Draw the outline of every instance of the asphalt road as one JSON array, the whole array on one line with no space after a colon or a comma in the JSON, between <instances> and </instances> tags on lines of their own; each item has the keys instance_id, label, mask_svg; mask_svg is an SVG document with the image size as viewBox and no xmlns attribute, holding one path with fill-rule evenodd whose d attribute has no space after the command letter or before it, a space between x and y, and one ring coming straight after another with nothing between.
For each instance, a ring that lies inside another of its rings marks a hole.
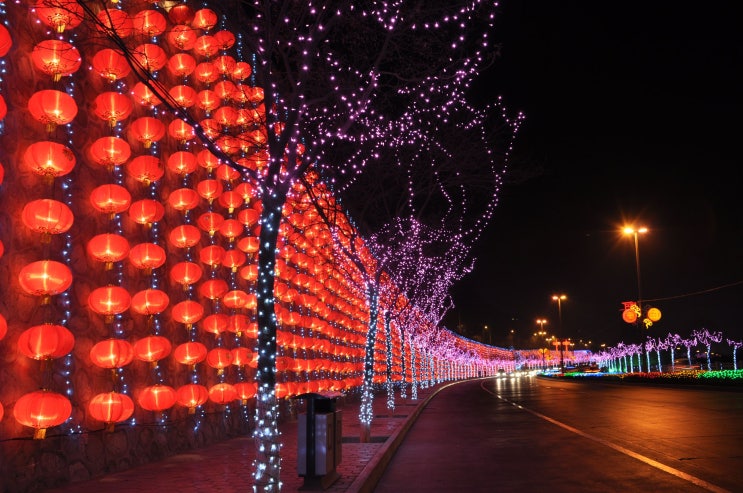
<instances>
[{"instance_id":1,"label":"asphalt road","mask_svg":"<svg viewBox=\"0 0 743 493\"><path fill-rule=\"evenodd\" d=\"M727 389L673 388L644 385L567 381L538 377L521 377L461 382L448 387L435 396L412 427L374 490L378 493L453 492L547 492L551 493L612 492L632 493L727 492L743 492L743 391Z\"/></svg>"}]
</instances>

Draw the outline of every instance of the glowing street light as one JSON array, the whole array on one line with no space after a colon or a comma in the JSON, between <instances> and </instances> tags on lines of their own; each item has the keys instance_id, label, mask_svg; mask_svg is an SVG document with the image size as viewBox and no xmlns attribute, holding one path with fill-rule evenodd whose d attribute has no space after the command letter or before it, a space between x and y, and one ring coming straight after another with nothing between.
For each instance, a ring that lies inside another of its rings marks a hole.
<instances>
[{"instance_id":1,"label":"glowing street light","mask_svg":"<svg viewBox=\"0 0 743 493\"><path fill-rule=\"evenodd\" d=\"M625 226L622 232L626 235L632 235L634 239L635 259L636 264L637 286L637 295L638 293L637 305L640 310L640 314L642 311L641 279L639 253L639 244L638 235L648 233L648 228L643 226L636 229L632 226Z\"/></svg>"},{"instance_id":2,"label":"glowing street light","mask_svg":"<svg viewBox=\"0 0 743 493\"><path fill-rule=\"evenodd\" d=\"M558 311L559 325L560 335L564 335L562 329L562 318L561 305L562 301L566 300L567 296L564 294L556 294L551 296L553 301L557 301L558 305Z\"/></svg>"},{"instance_id":3,"label":"glowing street light","mask_svg":"<svg viewBox=\"0 0 743 493\"><path fill-rule=\"evenodd\" d=\"M536 323L540 325L540 335L543 335L547 333L544 330L544 326L548 321L545 319L538 319L537 318Z\"/></svg>"}]
</instances>

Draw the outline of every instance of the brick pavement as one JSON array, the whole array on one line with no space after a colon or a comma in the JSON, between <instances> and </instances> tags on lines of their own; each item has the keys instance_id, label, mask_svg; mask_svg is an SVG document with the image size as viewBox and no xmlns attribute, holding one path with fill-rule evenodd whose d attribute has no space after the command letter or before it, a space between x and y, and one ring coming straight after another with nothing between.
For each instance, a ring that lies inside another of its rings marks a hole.
<instances>
[{"instance_id":1,"label":"brick pavement","mask_svg":"<svg viewBox=\"0 0 743 493\"><path fill-rule=\"evenodd\" d=\"M47 491L59 493L85 493L93 491L116 493L176 491L180 493L243 493L252 489L252 465L255 449L253 437L239 437L196 449L155 462L90 480ZM345 397L338 400L336 408L342 411L342 461L336 468L339 478L324 491L332 493L349 492L370 492L405 434L429 399L444 385L438 386L418 390L418 400L411 400L409 388L407 400L397 397L393 413L386 406L386 396L383 392L376 395L373 403L374 417L371 429L371 440L367 443L359 443L360 431L358 398ZM304 485L304 478L298 475L297 462L297 419L281 420L282 463L281 478L283 492L301 491Z\"/></svg>"}]
</instances>

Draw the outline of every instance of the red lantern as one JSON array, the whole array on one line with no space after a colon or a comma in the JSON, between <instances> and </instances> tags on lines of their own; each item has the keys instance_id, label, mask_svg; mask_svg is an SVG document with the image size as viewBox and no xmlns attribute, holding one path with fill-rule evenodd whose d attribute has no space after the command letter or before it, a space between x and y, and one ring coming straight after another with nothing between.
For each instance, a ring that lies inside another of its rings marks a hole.
<instances>
[{"instance_id":1,"label":"red lantern","mask_svg":"<svg viewBox=\"0 0 743 493\"><path fill-rule=\"evenodd\" d=\"M197 99L196 103L197 107L206 111L210 112L219 107L221 103L220 99L214 91L207 89L200 91L197 95Z\"/></svg>"},{"instance_id":2,"label":"red lantern","mask_svg":"<svg viewBox=\"0 0 743 493\"><path fill-rule=\"evenodd\" d=\"M235 35L230 31L222 30L217 32L213 35L214 39L217 44L219 49L223 50L227 50L233 46L236 40Z\"/></svg>"},{"instance_id":3,"label":"red lantern","mask_svg":"<svg viewBox=\"0 0 743 493\"><path fill-rule=\"evenodd\" d=\"M220 214L215 212L206 212L199 216L197 220L198 227L212 236L219 230L219 228L224 221L224 217Z\"/></svg>"},{"instance_id":4,"label":"red lantern","mask_svg":"<svg viewBox=\"0 0 743 493\"><path fill-rule=\"evenodd\" d=\"M260 244L259 243L259 238L256 236L245 236L239 240L236 247L247 254L253 254L258 252Z\"/></svg>"},{"instance_id":5,"label":"red lantern","mask_svg":"<svg viewBox=\"0 0 743 493\"><path fill-rule=\"evenodd\" d=\"M228 209L229 214L233 213L235 209L239 208L243 203L243 198L238 192L233 190L224 191L220 194L219 199L219 204Z\"/></svg>"},{"instance_id":6,"label":"red lantern","mask_svg":"<svg viewBox=\"0 0 743 493\"><path fill-rule=\"evenodd\" d=\"M34 119L46 125L48 131L53 130L56 125L63 125L72 121L77 114L78 108L73 98L65 92L49 89L35 92L29 99L28 104L28 109Z\"/></svg>"},{"instance_id":7,"label":"red lantern","mask_svg":"<svg viewBox=\"0 0 743 493\"><path fill-rule=\"evenodd\" d=\"M159 119L152 117L140 117L130 124L129 129L132 136L138 141L142 143L145 148L150 148L153 142L157 142L163 138L165 134L165 126Z\"/></svg>"},{"instance_id":8,"label":"red lantern","mask_svg":"<svg viewBox=\"0 0 743 493\"><path fill-rule=\"evenodd\" d=\"M43 260L30 263L21 269L19 276L19 282L23 290L28 294L47 297L61 293L65 291L71 286L72 280L72 271L64 264L59 262L48 260Z\"/></svg>"},{"instance_id":9,"label":"red lantern","mask_svg":"<svg viewBox=\"0 0 743 493\"><path fill-rule=\"evenodd\" d=\"M61 202L50 199L40 199L29 202L25 205L22 212L22 219L24 224L30 229L34 231L45 235L60 234L69 230L73 224L74 218L73 213L67 205Z\"/></svg>"},{"instance_id":10,"label":"red lantern","mask_svg":"<svg viewBox=\"0 0 743 493\"><path fill-rule=\"evenodd\" d=\"M161 412L170 408L175 404L177 397L176 392L172 387L160 384L157 384L143 389L138 398L138 401L141 407L146 410L156 412Z\"/></svg>"},{"instance_id":11,"label":"red lantern","mask_svg":"<svg viewBox=\"0 0 743 493\"><path fill-rule=\"evenodd\" d=\"M110 168L124 164L131 157L131 149L129 144L122 138L110 136L112 137L102 137L96 140L91 146L89 151L92 161L102 166Z\"/></svg>"},{"instance_id":12,"label":"red lantern","mask_svg":"<svg viewBox=\"0 0 743 493\"><path fill-rule=\"evenodd\" d=\"M160 105L162 101L148 86L141 82L137 82L134 87L131 94L135 101L139 104L143 106L150 106L154 107Z\"/></svg>"},{"instance_id":13,"label":"red lantern","mask_svg":"<svg viewBox=\"0 0 743 493\"><path fill-rule=\"evenodd\" d=\"M185 224L176 227L171 230L169 237L170 244L178 248L190 248L198 244L201 237L201 233L197 227L189 224Z\"/></svg>"},{"instance_id":14,"label":"red lantern","mask_svg":"<svg viewBox=\"0 0 743 493\"><path fill-rule=\"evenodd\" d=\"M169 303L169 298L166 292L159 289L150 288L136 292L132 298L132 308L136 313L147 316L162 313L167 307Z\"/></svg>"},{"instance_id":15,"label":"red lantern","mask_svg":"<svg viewBox=\"0 0 743 493\"><path fill-rule=\"evenodd\" d=\"M206 179L200 181L197 185L197 191L201 197L205 199L210 202L219 197L223 190L222 184L218 180L212 179Z\"/></svg>"},{"instance_id":16,"label":"red lantern","mask_svg":"<svg viewBox=\"0 0 743 493\"><path fill-rule=\"evenodd\" d=\"M7 333L7 321L4 316L0 313L0 341L4 338Z\"/></svg>"},{"instance_id":17,"label":"red lantern","mask_svg":"<svg viewBox=\"0 0 743 493\"><path fill-rule=\"evenodd\" d=\"M181 175L185 175L194 172L197 168L197 163L196 158L193 153L182 151L177 151L170 155L167 162L168 169L174 173Z\"/></svg>"},{"instance_id":18,"label":"red lantern","mask_svg":"<svg viewBox=\"0 0 743 493\"><path fill-rule=\"evenodd\" d=\"M1 94L0 97L0 121L4 119L7 113L7 106L4 98Z\"/></svg>"},{"instance_id":19,"label":"red lantern","mask_svg":"<svg viewBox=\"0 0 743 493\"><path fill-rule=\"evenodd\" d=\"M216 278L214 279L210 279L201 284L199 288L199 293L200 295L213 301L219 299L227 293L229 289L226 280Z\"/></svg>"},{"instance_id":20,"label":"red lantern","mask_svg":"<svg viewBox=\"0 0 743 493\"><path fill-rule=\"evenodd\" d=\"M216 120L209 118L205 118L199 122L204 134L210 139L213 140L218 138L222 131L221 128Z\"/></svg>"},{"instance_id":21,"label":"red lantern","mask_svg":"<svg viewBox=\"0 0 743 493\"><path fill-rule=\"evenodd\" d=\"M146 36L147 37L155 37L160 35L166 30L167 22L163 14L155 10L147 9L139 11L135 14L132 20L133 26L137 32Z\"/></svg>"},{"instance_id":22,"label":"red lantern","mask_svg":"<svg viewBox=\"0 0 743 493\"><path fill-rule=\"evenodd\" d=\"M10 33L4 25L0 25L0 57L4 57L8 52L12 46L13 42Z\"/></svg>"},{"instance_id":23,"label":"red lantern","mask_svg":"<svg viewBox=\"0 0 743 493\"><path fill-rule=\"evenodd\" d=\"M56 30L57 33L63 33L67 28L72 29L78 26L82 21L84 16L84 12L80 4L75 0L38 0L35 5L36 14L41 22L50 27Z\"/></svg>"},{"instance_id":24,"label":"red lantern","mask_svg":"<svg viewBox=\"0 0 743 493\"><path fill-rule=\"evenodd\" d=\"M243 405L247 403L247 401L255 396L257 392L257 384L254 382L240 382L233 385L237 393L238 397L241 401Z\"/></svg>"},{"instance_id":25,"label":"red lantern","mask_svg":"<svg viewBox=\"0 0 743 493\"><path fill-rule=\"evenodd\" d=\"M252 68L250 64L246 62L239 61L236 64L235 68L232 73L232 79L240 81L247 79L252 73ZM220 33L215 33L216 38Z\"/></svg>"},{"instance_id":26,"label":"red lantern","mask_svg":"<svg viewBox=\"0 0 743 493\"><path fill-rule=\"evenodd\" d=\"M189 86L185 85L177 85L170 88L169 93L170 97L174 100L177 105L183 108L189 108L194 105L197 99L197 94L195 90Z\"/></svg>"},{"instance_id":27,"label":"red lantern","mask_svg":"<svg viewBox=\"0 0 743 493\"><path fill-rule=\"evenodd\" d=\"M171 74L177 77L185 78L195 70L196 64L194 57L186 53L178 53L172 56L171 56L167 64L167 68Z\"/></svg>"},{"instance_id":28,"label":"red lantern","mask_svg":"<svg viewBox=\"0 0 743 493\"><path fill-rule=\"evenodd\" d=\"M238 398L238 394L233 385L226 383L220 383L213 386L209 389L209 399L217 404L226 405Z\"/></svg>"},{"instance_id":29,"label":"red lantern","mask_svg":"<svg viewBox=\"0 0 743 493\"><path fill-rule=\"evenodd\" d=\"M219 230L220 234L231 241L244 233L244 227L242 223L236 219L226 219L221 225Z\"/></svg>"},{"instance_id":30,"label":"red lantern","mask_svg":"<svg viewBox=\"0 0 743 493\"><path fill-rule=\"evenodd\" d=\"M76 159L74 154L71 149L61 144L50 141L40 141L29 145L24 153L23 161L36 175L54 178L68 174L74 167L76 163Z\"/></svg>"},{"instance_id":31,"label":"red lantern","mask_svg":"<svg viewBox=\"0 0 743 493\"><path fill-rule=\"evenodd\" d=\"M205 345L199 342L186 342L176 347L173 354L175 359L181 364L190 365L195 365L205 360L207 353L207 349Z\"/></svg>"},{"instance_id":32,"label":"red lantern","mask_svg":"<svg viewBox=\"0 0 743 493\"><path fill-rule=\"evenodd\" d=\"M121 261L127 257L130 249L128 241L125 237L117 234L104 233L94 236L88 243L87 248L88 254L95 260L107 264L106 269L112 268L113 263Z\"/></svg>"},{"instance_id":33,"label":"red lantern","mask_svg":"<svg viewBox=\"0 0 743 493\"><path fill-rule=\"evenodd\" d=\"M70 402L67 398L60 394L46 390L40 390L23 395L17 400L13 412L15 419L21 424L35 429L34 435L34 439L41 439L45 438L46 429L64 423L70 416L72 411L72 407Z\"/></svg>"},{"instance_id":34,"label":"red lantern","mask_svg":"<svg viewBox=\"0 0 743 493\"><path fill-rule=\"evenodd\" d=\"M232 360L232 364L236 366L246 366L252 361L253 357L253 353L248 348L244 347L237 347L231 350Z\"/></svg>"},{"instance_id":35,"label":"red lantern","mask_svg":"<svg viewBox=\"0 0 743 493\"><path fill-rule=\"evenodd\" d=\"M153 363L168 356L170 354L172 346L169 340L162 336L149 336L141 339L136 342L133 347L135 356L138 360Z\"/></svg>"},{"instance_id":36,"label":"red lantern","mask_svg":"<svg viewBox=\"0 0 743 493\"><path fill-rule=\"evenodd\" d=\"M136 63L149 72L155 72L164 67L168 59L166 52L161 47L156 44L148 43L144 43L133 50L132 54Z\"/></svg>"},{"instance_id":37,"label":"red lantern","mask_svg":"<svg viewBox=\"0 0 743 493\"><path fill-rule=\"evenodd\" d=\"M219 179L226 182L232 182L238 180L241 176L240 172L239 172L233 167L227 164L220 164L216 172L218 180ZM234 191L241 197L241 202L243 197L241 193L237 190Z\"/></svg>"},{"instance_id":38,"label":"red lantern","mask_svg":"<svg viewBox=\"0 0 743 493\"><path fill-rule=\"evenodd\" d=\"M108 430L111 431L114 423L125 421L132 416L134 409L134 404L131 398L124 393L109 392L96 395L89 401L88 408L91 417L106 424Z\"/></svg>"},{"instance_id":39,"label":"red lantern","mask_svg":"<svg viewBox=\"0 0 743 493\"><path fill-rule=\"evenodd\" d=\"M227 331L240 335L248 330L250 325L250 319L246 315L240 314L234 314L229 316L228 320Z\"/></svg>"},{"instance_id":40,"label":"red lantern","mask_svg":"<svg viewBox=\"0 0 743 493\"><path fill-rule=\"evenodd\" d=\"M230 106L223 106L218 108L214 114L214 117L220 125L228 128L236 124L238 114L236 110Z\"/></svg>"},{"instance_id":41,"label":"red lantern","mask_svg":"<svg viewBox=\"0 0 743 493\"><path fill-rule=\"evenodd\" d=\"M146 185L159 180L164 174L164 169L160 164L160 160L156 157L148 155L135 157L126 167L127 173L136 180Z\"/></svg>"},{"instance_id":42,"label":"red lantern","mask_svg":"<svg viewBox=\"0 0 743 493\"><path fill-rule=\"evenodd\" d=\"M160 221L164 215L164 208L160 202L152 199L144 199L132 203L129 209L129 215L136 223L149 226L156 222Z\"/></svg>"},{"instance_id":43,"label":"red lantern","mask_svg":"<svg viewBox=\"0 0 743 493\"><path fill-rule=\"evenodd\" d=\"M145 242L132 247L129 254L129 259L132 265L137 269L149 271L160 267L166 262L166 252L162 247L154 243Z\"/></svg>"},{"instance_id":44,"label":"red lantern","mask_svg":"<svg viewBox=\"0 0 743 493\"><path fill-rule=\"evenodd\" d=\"M110 91L99 94L94 101L94 112L100 118L108 122L111 128L115 127L117 122L124 120L130 115L133 109L133 104L130 98L126 95L114 91Z\"/></svg>"},{"instance_id":45,"label":"red lantern","mask_svg":"<svg viewBox=\"0 0 743 493\"><path fill-rule=\"evenodd\" d=\"M168 14L170 21L174 24L191 24L194 18L195 13L192 8L185 4L174 5L169 11Z\"/></svg>"},{"instance_id":46,"label":"red lantern","mask_svg":"<svg viewBox=\"0 0 743 493\"><path fill-rule=\"evenodd\" d=\"M218 336L227 329L229 318L227 315L221 314L211 314L206 317L201 321L200 325L201 329L216 336Z\"/></svg>"},{"instance_id":47,"label":"red lantern","mask_svg":"<svg viewBox=\"0 0 743 493\"><path fill-rule=\"evenodd\" d=\"M173 282L180 284L185 288L190 285L196 283L201 277L203 273L202 269L198 264L191 262L180 262L172 267L170 271L170 277Z\"/></svg>"},{"instance_id":48,"label":"red lantern","mask_svg":"<svg viewBox=\"0 0 743 493\"><path fill-rule=\"evenodd\" d=\"M167 37L168 42L179 50L188 51L192 49L195 44L198 33L189 26L183 25L176 25L168 32Z\"/></svg>"},{"instance_id":49,"label":"red lantern","mask_svg":"<svg viewBox=\"0 0 743 493\"><path fill-rule=\"evenodd\" d=\"M170 136L182 143L189 141L195 138L195 132L193 127L182 119L173 119L170 123L168 127L168 132Z\"/></svg>"},{"instance_id":50,"label":"red lantern","mask_svg":"<svg viewBox=\"0 0 743 493\"><path fill-rule=\"evenodd\" d=\"M114 82L127 76L132 71L124 55L120 52L116 50L106 48L98 51L94 56L91 63L94 71L103 78L110 82Z\"/></svg>"},{"instance_id":51,"label":"red lantern","mask_svg":"<svg viewBox=\"0 0 743 493\"><path fill-rule=\"evenodd\" d=\"M24 331L19 337L17 344L19 350L23 355L36 360L45 360L63 357L71 352L74 346L75 340L74 336L69 330L62 326L54 324L40 324L32 327Z\"/></svg>"},{"instance_id":52,"label":"red lantern","mask_svg":"<svg viewBox=\"0 0 743 493\"><path fill-rule=\"evenodd\" d=\"M229 308L234 309L248 308L248 304L250 303L250 295L241 290L232 290L225 294L223 298L223 302L225 306Z\"/></svg>"},{"instance_id":53,"label":"red lantern","mask_svg":"<svg viewBox=\"0 0 743 493\"><path fill-rule=\"evenodd\" d=\"M195 12L194 17L191 23L193 27L202 29L207 31L213 28L216 24L218 19L217 14L212 10L207 8L203 8Z\"/></svg>"},{"instance_id":54,"label":"red lantern","mask_svg":"<svg viewBox=\"0 0 743 493\"><path fill-rule=\"evenodd\" d=\"M195 408L204 404L208 400L209 394L208 390L205 386L197 384L187 384L177 388L176 395L177 403L182 406L187 407L189 414L195 413Z\"/></svg>"},{"instance_id":55,"label":"red lantern","mask_svg":"<svg viewBox=\"0 0 743 493\"><path fill-rule=\"evenodd\" d=\"M219 73L215 66L210 62L203 62L198 64L195 70L195 76L198 81L204 84L210 84L216 81L219 77ZM195 39L194 42L195 45Z\"/></svg>"},{"instance_id":56,"label":"red lantern","mask_svg":"<svg viewBox=\"0 0 743 493\"><path fill-rule=\"evenodd\" d=\"M204 149L197 154L197 161L199 165L205 169L210 172L216 169L222 164L219 158L218 158L212 153L208 150Z\"/></svg>"},{"instance_id":57,"label":"red lantern","mask_svg":"<svg viewBox=\"0 0 743 493\"><path fill-rule=\"evenodd\" d=\"M180 302L173 306L171 313L173 319L178 322L185 324L189 327L193 324L198 322L202 317L204 313L204 309L202 305L195 301L191 300L186 300Z\"/></svg>"},{"instance_id":58,"label":"red lantern","mask_svg":"<svg viewBox=\"0 0 743 493\"><path fill-rule=\"evenodd\" d=\"M239 274L241 278L249 282L253 282L257 281L258 275L258 266L255 264L249 264L239 270Z\"/></svg>"},{"instance_id":59,"label":"red lantern","mask_svg":"<svg viewBox=\"0 0 743 493\"><path fill-rule=\"evenodd\" d=\"M196 39L196 42L194 46L193 51L197 54L206 58L210 58L214 56L218 51L219 47L216 41L213 36L209 35L202 35Z\"/></svg>"},{"instance_id":60,"label":"red lantern","mask_svg":"<svg viewBox=\"0 0 743 493\"><path fill-rule=\"evenodd\" d=\"M216 84L214 89L218 96L224 100L228 101L229 100L234 99L234 95L237 89L236 85L232 82L223 80Z\"/></svg>"},{"instance_id":61,"label":"red lantern","mask_svg":"<svg viewBox=\"0 0 743 493\"><path fill-rule=\"evenodd\" d=\"M212 267L217 267L220 263L225 251L221 246L217 245L210 245L202 249L199 253L200 261Z\"/></svg>"},{"instance_id":62,"label":"red lantern","mask_svg":"<svg viewBox=\"0 0 743 493\"><path fill-rule=\"evenodd\" d=\"M222 259L222 265L229 269L233 272L237 272L240 266L244 264L247 260L247 256L243 252L238 249L232 249L226 251Z\"/></svg>"},{"instance_id":63,"label":"red lantern","mask_svg":"<svg viewBox=\"0 0 743 493\"><path fill-rule=\"evenodd\" d=\"M216 57L213 63L219 72L224 76L230 76L235 69L237 63L233 57L226 55L221 55L223 56Z\"/></svg>"},{"instance_id":64,"label":"red lantern","mask_svg":"<svg viewBox=\"0 0 743 493\"><path fill-rule=\"evenodd\" d=\"M90 201L94 208L100 212L108 214L114 214L121 213L127 210L131 202L131 195L127 189L119 185L113 184L106 184L95 188L91 193L90 197Z\"/></svg>"},{"instance_id":65,"label":"red lantern","mask_svg":"<svg viewBox=\"0 0 743 493\"><path fill-rule=\"evenodd\" d=\"M189 188L183 188L172 191L168 198L169 204L175 209L181 211L186 211L194 209L198 204L200 200L198 193L194 190Z\"/></svg>"},{"instance_id":66,"label":"red lantern","mask_svg":"<svg viewBox=\"0 0 743 493\"><path fill-rule=\"evenodd\" d=\"M90 351L90 358L93 363L100 368L111 369L120 368L127 365L133 361L134 355L134 350L132 345L126 340L114 338L109 338L95 344Z\"/></svg>"},{"instance_id":67,"label":"red lantern","mask_svg":"<svg viewBox=\"0 0 743 493\"><path fill-rule=\"evenodd\" d=\"M79 51L72 45L63 41L57 40L45 40L38 43L34 48L31 54L32 60L36 68L45 74L52 76L53 81L57 82L64 76L68 76L76 72L81 66L81 57Z\"/></svg>"},{"instance_id":68,"label":"red lantern","mask_svg":"<svg viewBox=\"0 0 743 493\"><path fill-rule=\"evenodd\" d=\"M97 24L98 29L104 33L108 33L112 31L118 36L122 38L129 37L133 32L133 25L132 20L127 12L117 9L104 9L99 12L97 16L99 24Z\"/></svg>"},{"instance_id":69,"label":"red lantern","mask_svg":"<svg viewBox=\"0 0 743 493\"><path fill-rule=\"evenodd\" d=\"M105 286L92 290L88 298L88 304L91 310L106 317L110 317L124 312L129 309L131 302L131 296L127 290L119 286Z\"/></svg>"}]
</instances>

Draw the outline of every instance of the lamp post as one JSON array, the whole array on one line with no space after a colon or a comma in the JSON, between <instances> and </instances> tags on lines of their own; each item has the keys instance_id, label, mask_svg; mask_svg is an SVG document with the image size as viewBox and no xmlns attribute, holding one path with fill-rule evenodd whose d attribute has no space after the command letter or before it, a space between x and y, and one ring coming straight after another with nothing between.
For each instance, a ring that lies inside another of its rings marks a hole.
<instances>
[{"instance_id":1,"label":"lamp post","mask_svg":"<svg viewBox=\"0 0 743 493\"><path fill-rule=\"evenodd\" d=\"M632 235L634 240L636 270L637 282L637 293L638 297L637 302L641 314L642 311L641 279L639 253L639 244L638 235L648 233L648 228L644 226L636 229L632 226L625 226L622 232L626 235Z\"/></svg>"},{"instance_id":2,"label":"lamp post","mask_svg":"<svg viewBox=\"0 0 743 493\"><path fill-rule=\"evenodd\" d=\"M547 322L547 320L545 319L537 319L536 322L539 326L540 324L540 334L541 336L543 332L544 334L544 326Z\"/></svg>"},{"instance_id":3,"label":"lamp post","mask_svg":"<svg viewBox=\"0 0 743 493\"><path fill-rule=\"evenodd\" d=\"M562 332L562 324L561 305L562 301L566 300L567 296L564 294L556 294L551 296L553 301L557 301L558 307L558 311L559 327L560 335L564 335Z\"/></svg>"}]
</instances>

